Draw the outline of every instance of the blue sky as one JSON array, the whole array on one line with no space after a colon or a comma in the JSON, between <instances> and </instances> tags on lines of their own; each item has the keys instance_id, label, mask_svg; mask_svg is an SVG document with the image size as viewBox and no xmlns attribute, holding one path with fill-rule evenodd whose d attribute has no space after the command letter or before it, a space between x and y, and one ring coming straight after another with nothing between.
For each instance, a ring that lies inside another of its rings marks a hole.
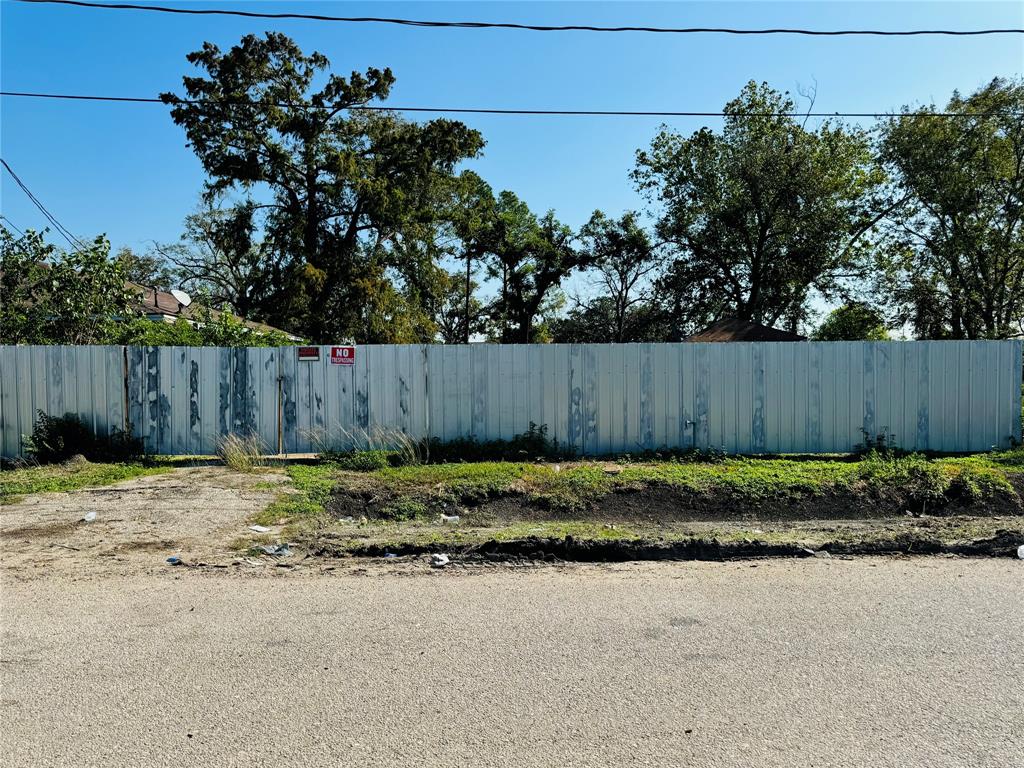
<instances>
[{"instance_id":1,"label":"blue sky","mask_svg":"<svg viewBox=\"0 0 1024 768\"><path fill-rule=\"evenodd\" d=\"M824 111L887 111L905 104L944 103L954 89L970 92L994 76L1020 74L1024 68L1024 39L1020 36L968 38L822 38L474 31L187 16L27 5L4 0L0 5L2 89L121 95L151 95L177 89L188 67L184 56L208 39L226 49L246 33L277 29L293 37L304 50L326 53L337 73L389 65L397 76L392 104L517 108L719 110L751 78L793 91L817 81L817 109ZM114 245L145 249L147 242L176 240L184 217L194 209L204 176L164 107L57 102L4 98L0 114L2 155L60 221L80 238L106 232ZM1024 2L681 3L501 3L187 2L166 0L165 5L442 19L611 24L910 28L1024 26ZM482 158L469 164L497 189L512 189L539 213L551 207L567 223L578 227L596 207L613 214L643 205L628 179L636 149L649 143L661 122L659 118L468 116L465 122L482 131L488 143ZM41 228L45 221L4 172L1 212L19 228ZM687 133L716 120L669 119L670 126Z\"/></svg>"}]
</instances>

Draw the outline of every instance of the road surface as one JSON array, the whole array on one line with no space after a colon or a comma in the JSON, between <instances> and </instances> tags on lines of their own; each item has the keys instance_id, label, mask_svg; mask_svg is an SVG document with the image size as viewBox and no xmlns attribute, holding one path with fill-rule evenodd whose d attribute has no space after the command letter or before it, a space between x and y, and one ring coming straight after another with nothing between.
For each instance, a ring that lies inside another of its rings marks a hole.
<instances>
[{"instance_id":1,"label":"road surface","mask_svg":"<svg viewBox=\"0 0 1024 768\"><path fill-rule=\"evenodd\" d=\"M240 574L168 568L166 573L70 580L62 575L15 581L8 572L2 587L2 692L0 748L6 766L602 766L1006 766L1024 761L1024 563L1010 560L858 559L469 569L435 573L418 566L350 566L329 572Z\"/></svg>"}]
</instances>

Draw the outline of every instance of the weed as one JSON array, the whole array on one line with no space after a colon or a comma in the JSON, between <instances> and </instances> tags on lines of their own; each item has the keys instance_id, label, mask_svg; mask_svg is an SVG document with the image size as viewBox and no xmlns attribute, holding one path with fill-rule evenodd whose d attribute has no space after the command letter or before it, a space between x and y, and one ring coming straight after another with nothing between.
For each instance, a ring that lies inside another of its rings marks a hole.
<instances>
[{"instance_id":1,"label":"weed","mask_svg":"<svg viewBox=\"0 0 1024 768\"><path fill-rule=\"evenodd\" d=\"M292 465L287 468L286 473L292 483L292 491L280 493L274 502L253 516L252 522L260 524L272 524L281 520L314 519L324 515L326 504L332 491L337 486L337 471L335 467L322 465Z\"/></svg>"},{"instance_id":2,"label":"weed","mask_svg":"<svg viewBox=\"0 0 1024 768\"><path fill-rule=\"evenodd\" d=\"M428 508L424 503L406 497L402 497L380 508L377 515L382 519L396 521L406 521L418 518L425 517L428 513Z\"/></svg>"},{"instance_id":3,"label":"weed","mask_svg":"<svg viewBox=\"0 0 1024 768\"><path fill-rule=\"evenodd\" d=\"M260 481L252 485L252 490L275 490L279 488L281 484L276 482L270 481Z\"/></svg>"},{"instance_id":4,"label":"weed","mask_svg":"<svg viewBox=\"0 0 1024 768\"><path fill-rule=\"evenodd\" d=\"M357 471L365 471L383 466L415 465L425 462L425 443L413 439L400 430L380 425L374 425L367 429L341 429L333 434L324 430L316 430L310 433L310 439L316 453L324 460L338 464Z\"/></svg>"},{"instance_id":5,"label":"weed","mask_svg":"<svg viewBox=\"0 0 1024 768\"><path fill-rule=\"evenodd\" d=\"M328 451L320 453L320 458L345 470L366 472L393 466L400 466L401 456L398 452L379 449L373 450L361 450L346 452L336 452Z\"/></svg>"},{"instance_id":6,"label":"weed","mask_svg":"<svg viewBox=\"0 0 1024 768\"><path fill-rule=\"evenodd\" d=\"M264 465L264 447L259 437L254 434L244 436L231 433L221 438L217 445L217 454L224 464L235 471L249 473L253 472Z\"/></svg>"}]
</instances>

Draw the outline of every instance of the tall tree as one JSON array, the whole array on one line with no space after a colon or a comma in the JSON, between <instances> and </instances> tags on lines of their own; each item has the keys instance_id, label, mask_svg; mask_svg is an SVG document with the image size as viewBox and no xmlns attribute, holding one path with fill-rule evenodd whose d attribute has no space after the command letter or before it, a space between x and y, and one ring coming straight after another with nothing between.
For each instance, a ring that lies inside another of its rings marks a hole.
<instances>
[{"instance_id":1,"label":"tall tree","mask_svg":"<svg viewBox=\"0 0 1024 768\"><path fill-rule=\"evenodd\" d=\"M996 79L966 98L955 92L946 107L947 112L966 113L971 117L938 118L915 115L910 108L884 126L881 155L909 201L892 223L893 247L884 266L899 321L912 323L918 336L936 338L1000 338L1024 333L1024 98L1024 80Z\"/></svg>"},{"instance_id":2,"label":"tall tree","mask_svg":"<svg viewBox=\"0 0 1024 768\"><path fill-rule=\"evenodd\" d=\"M660 211L655 232L675 254L660 287L671 300L680 324L695 327L726 315L771 325L781 321L793 329L803 317L813 290L831 298L846 277L859 276L868 236L883 215L872 195L883 177L873 164L869 140L865 132L826 122L813 131L791 116L797 109L790 96L750 81L738 97L725 106L725 124L720 134L705 128L687 138L665 128L656 136L649 150L638 152L633 178L639 188Z\"/></svg>"},{"instance_id":3,"label":"tall tree","mask_svg":"<svg viewBox=\"0 0 1024 768\"><path fill-rule=\"evenodd\" d=\"M497 216L496 204L491 187L472 171L467 171L460 174L448 220L454 241L459 244L453 248L451 255L465 263L462 285L462 297L463 317L459 325L463 333L462 343L469 343L472 333L482 331L483 319L482 305L473 295L478 286L475 275L486 253Z\"/></svg>"},{"instance_id":4,"label":"tall tree","mask_svg":"<svg viewBox=\"0 0 1024 768\"><path fill-rule=\"evenodd\" d=\"M652 292L651 277L661 267L647 232L638 224L636 212L627 212L617 220L608 219L601 211L595 211L588 223L583 227L580 234L583 247L589 251L593 259L593 270L597 274L600 293L599 299L609 299L612 316L611 334L603 340L617 342L636 341L628 334L631 311L637 305L649 302Z\"/></svg>"},{"instance_id":5,"label":"tall tree","mask_svg":"<svg viewBox=\"0 0 1024 768\"><path fill-rule=\"evenodd\" d=\"M464 249L481 255L485 259L487 274L499 285L499 292L490 309L490 316L498 338L505 343L528 343L538 340L536 320L548 310L552 301L561 300L557 289L569 274L592 263L593 256L575 247L573 231L556 219L553 210L538 218L513 192L503 191L494 202L481 204L481 221L468 234Z\"/></svg>"},{"instance_id":6,"label":"tall tree","mask_svg":"<svg viewBox=\"0 0 1024 768\"><path fill-rule=\"evenodd\" d=\"M277 305L297 318L271 318L278 325L298 330L314 339L353 338L363 327L363 306L379 302L364 291L384 288L382 281L362 279L368 273L389 277L382 256L407 227L422 225L438 213L435 197L459 161L475 156L484 145L480 134L459 122L440 119L417 125L390 114L358 111L358 107L386 98L395 79L389 69L369 69L364 75L354 71L348 79L327 72L330 62L321 53L304 54L291 39L277 32L262 36L248 35L226 53L210 42L188 56L188 61L205 72L205 77L184 77L185 99L169 93L161 95L208 173L207 196L234 189L268 188L271 199L262 203L268 239L283 262L283 278L292 301ZM324 83L317 91L313 81Z\"/></svg>"},{"instance_id":7,"label":"tall tree","mask_svg":"<svg viewBox=\"0 0 1024 768\"><path fill-rule=\"evenodd\" d=\"M439 340L446 344L455 344L468 343L474 335L481 335L487 332L487 319L486 309L483 304L475 295L479 285L471 279L467 289L464 272L456 271L447 273L442 294L436 301L433 314ZM468 314L466 300L469 295Z\"/></svg>"}]
</instances>

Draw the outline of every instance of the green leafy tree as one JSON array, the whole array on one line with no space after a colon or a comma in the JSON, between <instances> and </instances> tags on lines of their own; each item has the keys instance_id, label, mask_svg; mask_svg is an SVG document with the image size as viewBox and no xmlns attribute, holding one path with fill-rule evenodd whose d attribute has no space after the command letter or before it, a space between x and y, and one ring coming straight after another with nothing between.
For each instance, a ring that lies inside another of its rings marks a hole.
<instances>
[{"instance_id":1,"label":"green leafy tree","mask_svg":"<svg viewBox=\"0 0 1024 768\"><path fill-rule=\"evenodd\" d=\"M77 345L110 343L119 326L137 314L134 297L126 285L125 262L110 258L110 244L102 237L75 251L65 251L46 243L42 233L30 230L17 238L3 226L0 231L0 337L5 344L58 344Z\"/></svg>"},{"instance_id":2,"label":"green leafy tree","mask_svg":"<svg viewBox=\"0 0 1024 768\"><path fill-rule=\"evenodd\" d=\"M863 340L876 341L889 339L884 319L880 312L862 303L849 303L831 311L813 335L813 339L819 341L852 341Z\"/></svg>"},{"instance_id":3,"label":"green leafy tree","mask_svg":"<svg viewBox=\"0 0 1024 768\"><path fill-rule=\"evenodd\" d=\"M395 79L389 69L371 69L345 78L328 73L329 61L321 53L304 54L292 40L278 32L262 36L248 35L226 53L210 42L187 57L205 76L184 78L185 98L162 94L208 175L207 195L259 187L270 190L270 202L260 203L267 237L283 268L273 324L301 331L315 340L358 338L365 328L363 307L387 305L401 291L387 284L396 273L386 257L395 241L411 228L422 226L438 214L437 196L443 194L457 163L478 154L484 143L479 133L459 122L441 119L415 124L391 114L363 112L356 108L387 97ZM367 295L365 290L383 290L381 296ZM363 279L370 272L378 279Z\"/></svg>"},{"instance_id":4,"label":"green leafy tree","mask_svg":"<svg viewBox=\"0 0 1024 768\"><path fill-rule=\"evenodd\" d=\"M472 171L461 173L453 189L454 195L449 215L445 218L454 244L449 250L450 256L465 263L464 274L462 278L462 319L458 324L463 334L462 343L469 343L471 334L484 331L486 324L486 313L480 301L473 296L479 285L475 278L489 247L497 215L496 204L491 187ZM453 286L444 294L445 308L451 308ZM445 325L448 329L453 327L453 319L449 316ZM449 273L450 281L455 279L454 273ZM442 335L447 338L446 332L442 328ZM453 338L445 343L456 343Z\"/></svg>"},{"instance_id":5,"label":"green leafy tree","mask_svg":"<svg viewBox=\"0 0 1024 768\"><path fill-rule=\"evenodd\" d=\"M555 218L553 210L538 218L513 192L503 191L497 199L481 196L472 225L461 230L464 253L472 253L483 260L488 277L496 281L499 293L489 308L493 336L504 343L529 343L547 339L537 319L549 318L564 299L558 289L568 274L592 264L593 256L575 247L573 231Z\"/></svg>"},{"instance_id":6,"label":"green leafy tree","mask_svg":"<svg viewBox=\"0 0 1024 768\"><path fill-rule=\"evenodd\" d=\"M436 303L434 310L434 320L437 330L437 336L442 343L451 344L467 343L475 335L486 335L488 331L488 319L485 305L475 295L479 287L475 280L470 281L468 289L469 302L467 315L465 274L459 271L447 273L443 292Z\"/></svg>"},{"instance_id":7,"label":"green leafy tree","mask_svg":"<svg viewBox=\"0 0 1024 768\"><path fill-rule=\"evenodd\" d=\"M663 128L648 150L638 152L633 178L638 187L659 210L656 233L675 256L659 286L684 332L725 316L772 325L781 321L792 329L805 317L809 298L814 290L828 299L836 293L844 280L860 278L871 234L886 211L874 196L884 178L874 164L867 134L829 121L812 131L791 116L797 107L789 96L752 81L724 108L727 115L721 133L705 128L687 137Z\"/></svg>"},{"instance_id":8,"label":"green leafy tree","mask_svg":"<svg viewBox=\"0 0 1024 768\"><path fill-rule=\"evenodd\" d=\"M901 322L910 322L918 336L928 338L1001 338L1024 333L1024 92L1024 80L996 79L966 98L955 92L945 111L972 114L968 117L940 119L911 114L922 110L909 108L883 128L882 157L908 202L891 221L892 248L883 260L883 290L890 294Z\"/></svg>"},{"instance_id":9,"label":"green leafy tree","mask_svg":"<svg viewBox=\"0 0 1024 768\"><path fill-rule=\"evenodd\" d=\"M652 277L661 266L648 233L639 225L636 213L628 212L616 220L609 219L600 211L595 211L590 220L580 231L582 246L589 251L593 259L592 271L596 272L599 294L598 300L604 305L606 298L610 303L611 315L610 333L602 341L623 342L640 340L633 337L634 333L640 332L640 324L635 322L638 313L633 311L637 306L650 302L652 297Z\"/></svg>"}]
</instances>

